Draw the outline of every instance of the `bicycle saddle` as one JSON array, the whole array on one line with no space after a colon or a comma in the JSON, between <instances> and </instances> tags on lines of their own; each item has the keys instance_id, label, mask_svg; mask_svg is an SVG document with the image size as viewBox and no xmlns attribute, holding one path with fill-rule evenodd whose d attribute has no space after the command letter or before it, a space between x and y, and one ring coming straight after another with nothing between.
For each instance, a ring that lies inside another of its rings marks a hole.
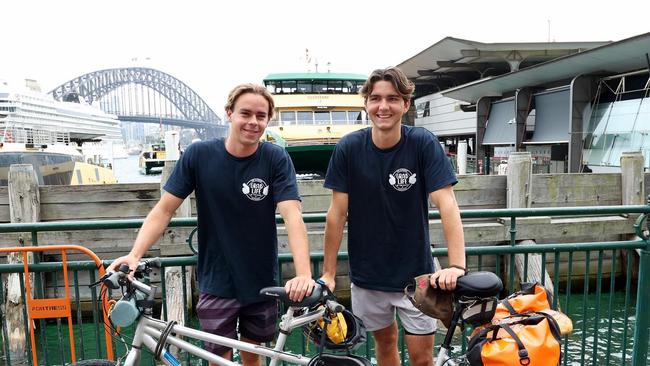
<instances>
[{"instance_id":1,"label":"bicycle saddle","mask_svg":"<svg viewBox=\"0 0 650 366\"><path fill-rule=\"evenodd\" d=\"M266 287L260 290L260 295L265 297L277 299L282 301L286 305L296 307L311 307L320 303L322 299L323 295L323 289L321 285L316 284L312 291L311 295L304 297L302 301L297 302L290 300L287 293L283 287Z\"/></svg>"},{"instance_id":2,"label":"bicycle saddle","mask_svg":"<svg viewBox=\"0 0 650 366\"><path fill-rule=\"evenodd\" d=\"M456 287L453 293L457 296L476 297L489 297L496 296L503 288L502 280L492 272L480 271L478 272L470 272L463 276L458 278Z\"/></svg>"}]
</instances>

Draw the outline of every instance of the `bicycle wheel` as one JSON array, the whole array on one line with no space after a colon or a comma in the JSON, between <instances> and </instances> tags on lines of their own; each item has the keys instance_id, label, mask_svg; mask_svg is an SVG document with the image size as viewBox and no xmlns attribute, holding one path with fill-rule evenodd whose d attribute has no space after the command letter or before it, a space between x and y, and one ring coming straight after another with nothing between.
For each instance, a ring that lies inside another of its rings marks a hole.
<instances>
[{"instance_id":1,"label":"bicycle wheel","mask_svg":"<svg viewBox=\"0 0 650 366\"><path fill-rule=\"evenodd\" d=\"M95 359L93 360L85 360L79 361L70 365L71 366L114 366L117 364L113 361L101 359Z\"/></svg>"}]
</instances>

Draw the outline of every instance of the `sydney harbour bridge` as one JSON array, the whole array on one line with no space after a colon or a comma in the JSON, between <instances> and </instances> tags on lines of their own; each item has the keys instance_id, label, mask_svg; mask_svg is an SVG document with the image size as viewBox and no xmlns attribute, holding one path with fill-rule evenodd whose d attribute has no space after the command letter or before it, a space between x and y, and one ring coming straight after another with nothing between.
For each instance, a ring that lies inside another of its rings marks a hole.
<instances>
[{"instance_id":1,"label":"sydney harbour bridge","mask_svg":"<svg viewBox=\"0 0 650 366\"><path fill-rule=\"evenodd\" d=\"M54 89L50 93L56 100L65 101L84 100L88 103L100 107L104 112L116 115L122 121L171 125L194 128L201 138L226 136L227 126L206 103L200 96L184 83L171 75L154 69L142 67L128 67L102 70L85 74L64 83Z\"/></svg>"}]
</instances>

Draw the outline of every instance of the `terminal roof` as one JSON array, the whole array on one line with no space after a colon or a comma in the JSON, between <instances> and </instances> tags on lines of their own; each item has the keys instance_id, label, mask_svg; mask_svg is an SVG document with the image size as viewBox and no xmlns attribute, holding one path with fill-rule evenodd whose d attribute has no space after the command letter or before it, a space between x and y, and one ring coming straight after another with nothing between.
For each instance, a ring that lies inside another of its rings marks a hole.
<instances>
[{"instance_id":1,"label":"terminal roof","mask_svg":"<svg viewBox=\"0 0 650 366\"><path fill-rule=\"evenodd\" d=\"M650 32L640 35L555 59L512 72L471 82L442 92L444 96L473 103L483 96L501 96L505 93L527 86L538 86L564 80L569 80L581 74L611 75L631 72L650 67L647 55L650 49Z\"/></svg>"},{"instance_id":2,"label":"terminal roof","mask_svg":"<svg viewBox=\"0 0 650 366\"><path fill-rule=\"evenodd\" d=\"M604 45L610 42L557 42L485 43L451 37L446 37L416 55L397 65L416 85L416 94L421 95L436 92L484 78L499 75L527 67L560 57L581 52L596 47Z\"/></svg>"}]
</instances>

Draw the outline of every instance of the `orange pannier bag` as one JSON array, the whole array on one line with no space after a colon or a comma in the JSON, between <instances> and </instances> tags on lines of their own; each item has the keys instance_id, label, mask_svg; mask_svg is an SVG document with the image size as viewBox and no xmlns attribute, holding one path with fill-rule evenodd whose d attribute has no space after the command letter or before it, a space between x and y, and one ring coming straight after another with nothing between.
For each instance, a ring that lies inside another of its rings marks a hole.
<instances>
[{"instance_id":1,"label":"orange pannier bag","mask_svg":"<svg viewBox=\"0 0 650 366\"><path fill-rule=\"evenodd\" d=\"M560 311L551 309L552 301L551 296L542 285L535 283L522 283L522 289L499 301L492 321L512 315L522 314L530 312L542 312L553 317L558 324L562 336L566 335L571 333L573 329L572 322L569 317Z\"/></svg>"},{"instance_id":2,"label":"orange pannier bag","mask_svg":"<svg viewBox=\"0 0 650 366\"><path fill-rule=\"evenodd\" d=\"M560 349L561 335L557 324L551 316L544 313L533 312L514 316L508 316L498 320L493 324L484 327L469 340L467 355L470 365L476 366L517 365L548 366L557 366L560 361Z\"/></svg>"},{"instance_id":3,"label":"orange pannier bag","mask_svg":"<svg viewBox=\"0 0 650 366\"><path fill-rule=\"evenodd\" d=\"M522 289L510 295L506 298L500 301L496 308L496 312L493 319L500 319L510 315L520 314L529 312L540 311L551 309L552 304L552 300L544 287L537 283L522 283Z\"/></svg>"},{"instance_id":4,"label":"orange pannier bag","mask_svg":"<svg viewBox=\"0 0 650 366\"><path fill-rule=\"evenodd\" d=\"M569 333L572 327L570 319L558 311L551 310L551 301L544 287L536 283L524 283L521 290L500 301L491 323L478 328L474 332L468 344L467 358L471 366L519 365L546 366L555 366L559 364L561 355L561 335ZM556 318L563 318L564 333Z\"/></svg>"}]
</instances>

